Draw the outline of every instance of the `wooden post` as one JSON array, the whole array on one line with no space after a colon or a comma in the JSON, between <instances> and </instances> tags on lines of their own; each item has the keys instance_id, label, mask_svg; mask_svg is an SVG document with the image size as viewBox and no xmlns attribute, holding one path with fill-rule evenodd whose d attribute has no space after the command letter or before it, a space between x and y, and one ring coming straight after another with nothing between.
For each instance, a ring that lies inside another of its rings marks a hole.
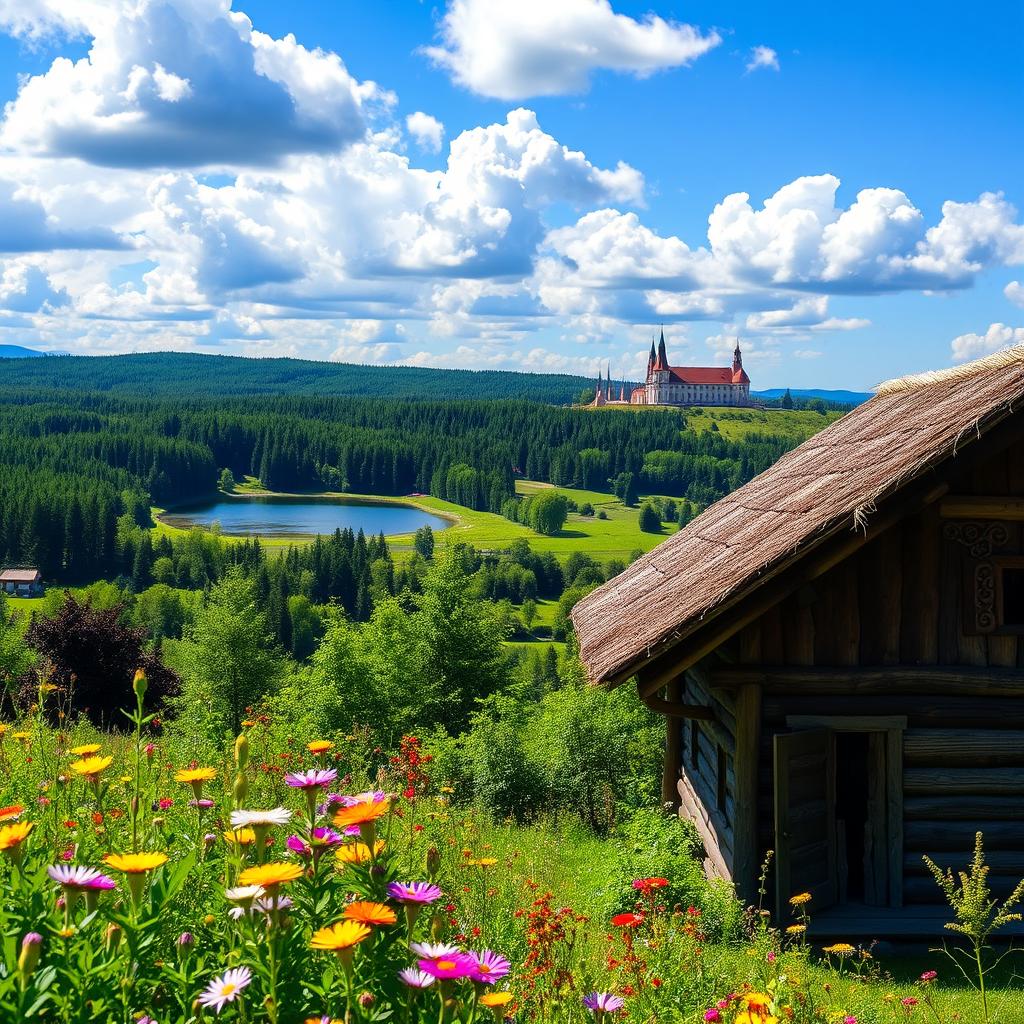
<instances>
[{"instance_id":1,"label":"wooden post","mask_svg":"<svg viewBox=\"0 0 1024 1024\"><path fill-rule=\"evenodd\" d=\"M757 847L758 825L757 815L759 803L758 796L761 717L761 687L757 684L745 684L737 689L735 704L735 755L734 766L735 780L734 865L733 876L740 899L747 903L754 902L756 897L759 857Z\"/></svg>"},{"instance_id":2,"label":"wooden post","mask_svg":"<svg viewBox=\"0 0 1024 1024\"><path fill-rule=\"evenodd\" d=\"M667 715L665 717L666 739L661 792L663 805L669 803L676 808L679 798L677 785L681 767L683 719ZM678 679L666 685L666 700L673 702L682 701L682 685Z\"/></svg>"}]
</instances>

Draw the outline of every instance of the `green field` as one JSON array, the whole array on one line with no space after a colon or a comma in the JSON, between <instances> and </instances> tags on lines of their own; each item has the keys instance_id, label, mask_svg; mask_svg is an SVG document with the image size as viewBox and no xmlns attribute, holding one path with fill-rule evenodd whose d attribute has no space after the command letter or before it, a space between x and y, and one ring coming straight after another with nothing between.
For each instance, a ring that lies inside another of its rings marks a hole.
<instances>
[{"instance_id":1,"label":"green field","mask_svg":"<svg viewBox=\"0 0 1024 1024\"><path fill-rule=\"evenodd\" d=\"M407 504L452 519L453 525L437 536L440 541L464 542L484 551L502 550L519 537L527 539L534 550L540 552L550 551L563 560L574 551L584 552L601 561L616 559L627 561L634 551L649 551L678 528L674 525L664 526L660 534L645 533L638 528L639 508L627 508L613 494L560 487L553 489L580 504L588 503L606 512L607 520L571 513L562 531L557 536L546 537L496 514L476 511L426 495L399 498L364 495L326 493L320 496L362 499L375 502ZM163 509L153 507L154 535L182 535L188 531L167 525L158 518ZM388 539L397 556L412 550L412 535L398 535ZM261 541L268 549L283 549L292 544L308 542L306 537L268 539ZM517 493L528 495L551 486L540 482L517 480ZM271 494L249 479L238 487L239 491L246 494ZM228 543L238 538L225 538Z\"/></svg>"},{"instance_id":2,"label":"green field","mask_svg":"<svg viewBox=\"0 0 1024 1024\"><path fill-rule=\"evenodd\" d=\"M695 407L686 410L687 427L698 433L703 433L712 429L712 424L716 424L722 437L730 441L738 441L753 433L767 434L784 437L795 445L812 436L844 414L837 412L820 412L805 410L762 409L729 409L718 407Z\"/></svg>"}]
</instances>

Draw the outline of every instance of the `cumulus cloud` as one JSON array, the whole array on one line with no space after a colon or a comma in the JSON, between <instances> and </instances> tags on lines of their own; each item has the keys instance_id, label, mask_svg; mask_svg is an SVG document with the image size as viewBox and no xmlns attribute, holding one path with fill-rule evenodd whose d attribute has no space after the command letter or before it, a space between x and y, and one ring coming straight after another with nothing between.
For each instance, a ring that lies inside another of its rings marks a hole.
<instances>
[{"instance_id":1,"label":"cumulus cloud","mask_svg":"<svg viewBox=\"0 0 1024 1024\"><path fill-rule=\"evenodd\" d=\"M22 313L49 313L67 305L70 301L68 293L62 288L55 288L44 270L37 265L23 260L14 260L0 268L0 309Z\"/></svg>"},{"instance_id":2,"label":"cumulus cloud","mask_svg":"<svg viewBox=\"0 0 1024 1024\"><path fill-rule=\"evenodd\" d=\"M1007 299L1018 306L1024 307L1024 285L1017 281L1012 281L1004 288L1004 294Z\"/></svg>"},{"instance_id":3,"label":"cumulus cloud","mask_svg":"<svg viewBox=\"0 0 1024 1024\"><path fill-rule=\"evenodd\" d=\"M337 54L303 48L290 34L279 40L256 30L244 13L230 11L230 0L125 0L67 5L59 0L33 0L28 5L7 0L0 7L0 25L23 36L58 30L92 38L88 55L76 61L59 56L45 73L22 80L16 99L7 105L0 140L8 148L53 157L76 157L94 164L118 167L197 167L207 165L272 164L293 153L329 151L351 143L366 134L365 106L388 98L371 82L360 83L351 77Z\"/></svg>"},{"instance_id":4,"label":"cumulus cloud","mask_svg":"<svg viewBox=\"0 0 1024 1024\"><path fill-rule=\"evenodd\" d=\"M435 153L440 151L445 131L443 123L434 117L421 111L416 111L406 117L406 126L409 133L422 148Z\"/></svg>"},{"instance_id":5,"label":"cumulus cloud","mask_svg":"<svg viewBox=\"0 0 1024 1024\"><path fill-rule=\"evenodd\" d=\"M697 28L648 14L641 21L615 12L608 0L520 0L514 4L503 0L451 0L440 25L441 44L423 50L436 64L448 70L455 81L481 95L506 100L584 92L594 71L604 69L645 77L657 71L687 65L719 44L720 36L713 31L703 35Z\"/></svg>"},{"instance_id":6,"label":"cumulus cloud","mask_svg":"<svg viewBox=\"0 0 1024 1024\"><path fill-rule=\"evenodd\" d=\"M64 225L58 218L49 214L40 200L31 194L31 190L0 179L0 252L15 253L47 251L61 249L122 249L127 247L125 242L108 229L101 227L77 228Z\"/></svg>"},{"instance_id":7,"label":"cumulus cloud","mask_svg":"<svg viewBox=\"0 0 1024 1024\"><path fill-rule=\"evenodd\" d=\"M1024 327L1010 327L1001 323L992 323L984 334L970 333L960 335L951 342L951 351L954 362L963 362L993 353L1011 346L1024 344Z\"/></svg>"},{"instance_id":8,"label":"cumulus cloud","mask_svg":"<svg viewBox=\"0 0 1024 1024\"><path fill-rule=\"evenodd\" d=\"M758 45L751 49L746 66L747 72L764 69L779 71L780 67L777 52L773 49L764 45Z\"/></svg>"}]
</instances>

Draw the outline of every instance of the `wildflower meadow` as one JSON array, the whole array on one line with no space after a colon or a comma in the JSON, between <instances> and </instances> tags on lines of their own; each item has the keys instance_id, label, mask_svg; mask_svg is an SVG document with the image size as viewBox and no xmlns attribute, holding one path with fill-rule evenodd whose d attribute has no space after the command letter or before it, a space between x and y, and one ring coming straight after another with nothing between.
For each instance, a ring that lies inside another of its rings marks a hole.
<instances>
[{"instance_id":1,"label":"wildflower meadow","mask_svg":"<svg viewBox=\"0 0 1024 1024\"><path fill-rule=\"evenodd\" d=\"M167 735L158 717L143 710L147 679L138 673L124 731L104 733L53 712L61 693L44 682L28 717L0 725L0 872L1 884L0 1016L1 1020L170 1024L208 1020L367 1024L371 1022L689 1022L709 1024L873 1024L908 1021L1020 1021L1023 1005L1012 986L989 991L984 1009L978 991L936 952L927 969L894 976L870 950L839 942L822 949L809 943L810 896L793 894L800 924L780 932L757 907L741 908L720 885L682 883L678 853L664 856L638 832L587 840L566 823L516 826L462 803L421 738L405 736L393 752L376 747L371 734L295 737L264 714L244 720L240 734L219 748L190 737L187 726ZM667 874L633 872L633 867L663 868Z\"/></svg>"}]
</instances>

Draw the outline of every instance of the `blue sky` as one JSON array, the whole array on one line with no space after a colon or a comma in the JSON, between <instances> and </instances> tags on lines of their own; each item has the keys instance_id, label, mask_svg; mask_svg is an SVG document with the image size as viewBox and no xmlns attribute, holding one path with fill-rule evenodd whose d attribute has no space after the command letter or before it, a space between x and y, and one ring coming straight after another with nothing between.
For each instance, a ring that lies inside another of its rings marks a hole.
<instances>
[{"instance_id":1,"label":"blue sky","mask_svg":"<svg viewBox=\"0 0 1024 1024\"><path fill-rule=\"evenodd\" d=\"M1019 3L904 5L633 3L626 0L455 0L434 4L229 0L0 0L0 94L7 105L0 127L0 342L89 353L176 349L373 362L582 372L610 363L615 376L640 373L651 331L663 322L674 362L715 364L740 340L754 386L866 388L886 377L965 360L1024 340L1024 76L1020 59L1024 12Z\"/></svg>"}]
</instances>

